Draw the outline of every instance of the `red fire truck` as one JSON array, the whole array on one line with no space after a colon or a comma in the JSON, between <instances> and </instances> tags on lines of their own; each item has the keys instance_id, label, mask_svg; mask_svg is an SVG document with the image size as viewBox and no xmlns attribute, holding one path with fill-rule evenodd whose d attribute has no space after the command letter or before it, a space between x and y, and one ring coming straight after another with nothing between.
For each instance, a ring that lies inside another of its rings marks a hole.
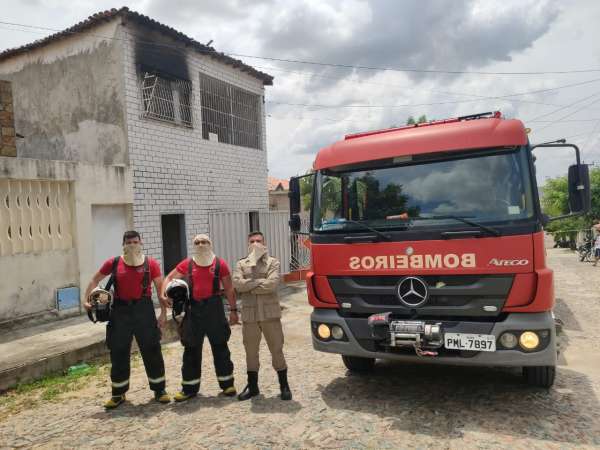
<instances>
[{"instance_id":1,"label":"red fire truck","mask_svg":"<svg viewBox=\"0 0 600 450\"><path fill-rule=\"evenodd\" d=\"M531 146L522 121L504 118L496 112L350 135L318 152L311 176L290 179L290 227L299 233L302 215L310 216L311 269L306 278L309 302L314 308L311 317L313 345L317 351L339 353L349 371L371 371L377 358L444 364L521 367L526 381L535 386L550 387L554 382L557 354L554 316L553 271L546 266L543 226L550 221L589 211L590 199L588 167L580 161L579 148L564 141ZM575 150L576 163L568 169L570 213L558 217L547 217L541 211L535 174L534 153L548 153L559 147ZM308 212L300 205L307 185L311 186Z\"/></svg>"}]
</instances>

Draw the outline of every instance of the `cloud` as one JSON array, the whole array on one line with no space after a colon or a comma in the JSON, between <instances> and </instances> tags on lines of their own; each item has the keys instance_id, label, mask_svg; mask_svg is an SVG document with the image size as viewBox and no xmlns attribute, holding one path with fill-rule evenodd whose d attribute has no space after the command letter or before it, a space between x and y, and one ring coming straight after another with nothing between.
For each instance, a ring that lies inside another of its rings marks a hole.
<instances>
[{"instance_id":1,"label":"cloud","mask_svg":"<svg viewBox=\"0 0 600 450\"><path fill-rule=\"evenodd\" d=\"M212 45L219 51L241 54L379 67L402 67L486 71L533 71L547 68L557 70L600 66L600 3L595 0L575 0L567 6L557 0L505 0L498 2L483 0L430 0L426 2L414 0L349 0L342 2L331 0L263 0L248 2L240 0L139 0L126 2L129 7L181 31L202 42L214 40ZM441 118L500 109L510 116L528 120L556 109L600 90L600 83L506 100L478 98L468 94L493 96L556 86L598 77L594 74L521 76L441 75L343 69L243 58L247 63L276 76L274 86L266 88L267 112L267 143L270 173L278 178L305 172L310 166L318 149L343 138L343 134L403 124L409 115ZM3 20L57 28L65 28L100 10L116 7L112 0L79 0L66 4L57 0L26 0L3 8ZM525 123L534 129L529 139L536 142L573 135L587 160L600 159L599 128L594 131L594 122L558 122L540 131L544 123ZM551 158L538 158L538 178L563 174L571 155L557 151ZM4 29L0 28L2 47L16 46L40 38L38 33ZM271 103L390 106L366 108L319 108ZM572 118L600 118L600 104L575 114ZM574 110L568 109L547 117L553 120ZM394 105L429 103L433 105L395 107ZM548 104L521 103L521 99Z\"/></svg>"},{"instance_id":2,"label":"cloud","mask_svg":"<svg viewBox=\"0 0 600 450\"><path fill-rule=\"evenodd\" d=\"M464 70L470 67L479 67L494 61L510 61L512 53L527 48L548 30L558 13L558 8L550 2L537 0L504 2L504 7L491 9L484 2L468 1L447 1L413 2L403 2L395 0L381 0L376 2L346 1L341 8L338 4L308 0L293 3L264 18L265 22L258 40L261 53L293 58L368 66Z\"/></svg>"}]
</instances>

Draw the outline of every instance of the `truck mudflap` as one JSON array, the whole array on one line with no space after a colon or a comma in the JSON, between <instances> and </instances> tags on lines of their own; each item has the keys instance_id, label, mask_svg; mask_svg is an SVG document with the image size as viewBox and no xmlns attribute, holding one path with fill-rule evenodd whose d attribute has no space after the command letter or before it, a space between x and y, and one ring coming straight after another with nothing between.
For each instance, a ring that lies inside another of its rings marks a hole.
<instances>
[{"instance_id":1,"label":"truck mudflap","mask_svg":"<svg viewBox=\"0 0 600 450\"><path fill-rule=\"evenodd\" d=\"M325 309L315 309L311 315L313 346L316 350L350 356L440 364L487 366L555 366L557 358L555 326L552 312L534 313L510 313L501 322L452 322L445 319L437 321L433 320L421 321L394 320L384 314L377 314L367 318L348 318L340 316L337 310ZM501 344L500 337L506 333L514 334L518 341L523 331L535 331L540 337L540 343L536 350L524 350L518 343L513 350ZM334 332L326 338L320 337L318 330L322 323ZM467 350L464 346L480 345L481 349Z\"/></svg>"}]
</instances>

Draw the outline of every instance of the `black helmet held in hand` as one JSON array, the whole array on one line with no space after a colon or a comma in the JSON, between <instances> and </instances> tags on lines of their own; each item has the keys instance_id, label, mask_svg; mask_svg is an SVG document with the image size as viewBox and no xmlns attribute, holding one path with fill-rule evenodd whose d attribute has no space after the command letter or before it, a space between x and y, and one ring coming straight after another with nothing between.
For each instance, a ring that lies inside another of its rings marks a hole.
<instances>
[{"instance_id":1,"label":"black helmet held in hand","mask_svg":"<svg viewBox=\"0 0 600 450\"><path fill-rule=\"evenodd\" d=\"M105 322L109 320L110 316L113 298L113 294L107 290L99 288L96 288L91 292L88 300L92 307L88 314L89 319L93 322Z\"/></svg>"},{"instance_id":2,"label":"black helmet held in hand","mask_svg":"<svg viewBox=\"0 0 600 450\"><path fill-rule=\"evenodd\" d=\"M168 297L173 300L172 312L173 310L173 317L181 315L184 309L185 305L189 300L189 289L188 284L183 280L179 279L175 279L170 281L166 288L165 292Z\"/></svg>"}]
</instances>

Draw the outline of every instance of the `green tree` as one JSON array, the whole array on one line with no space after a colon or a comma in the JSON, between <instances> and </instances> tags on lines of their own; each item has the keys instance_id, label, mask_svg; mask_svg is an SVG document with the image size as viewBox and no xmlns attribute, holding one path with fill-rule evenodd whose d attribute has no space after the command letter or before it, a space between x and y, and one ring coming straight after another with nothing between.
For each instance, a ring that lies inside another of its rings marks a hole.
<instances>
[{"instance_id":1,"label":"green tree","mask_svg":"<svg viewBox=\"0 0 600 450\"><path fill-rule=\"evenodd\" d=\"M383 218L404 213L408 213L412 217L419 215L419 207L407 207L408 197L402 191L402 186L391 182L386 185L384 189L381 190L380 181L368 172L356 182L362 184L365 195L364 215L368 218Z\"/></svg>"},{"instance_id":2,"label":"green tree","mask_svg":"<svg viewBox=\"0 0 600 450\"><path fill-rule=\"evenodd\" d=\"M312 190L314 175L309 172L306 174L312 176L306 176L300 179L300 186L301 206L301 210L310 211L312 203Z\"/></svg>"},{"instance_id":3,"label":"green tree","mask_svg":"<svg viewBox=\"0 0 600 450\"><path fill-rule=\"evenodd\" d=\"M591 169L590 174L591 200L591 209L589 213L579 217L560 220L549 223L545 228L547 231L556 233L559 236L574 236L573 230L586 230L590 228L595 220L600 219L600 169ZM566 176L548 179L545 185L542 189L542 207L543 213L551 217L569 213L568 196L568 181Z\"/></svg>"},{"instance_id":4,"label":"green tree","mask_svg":"<svg viewBox=\"0 0 600 450\"><path fill-rule=\"evenodd\" d=\"M419 119L415 119L411 114L407 120L406 125L413 125L418 124L425 123L428 121L426 115L422 115L417 118Z\"/></svg>"}]
</instances>

